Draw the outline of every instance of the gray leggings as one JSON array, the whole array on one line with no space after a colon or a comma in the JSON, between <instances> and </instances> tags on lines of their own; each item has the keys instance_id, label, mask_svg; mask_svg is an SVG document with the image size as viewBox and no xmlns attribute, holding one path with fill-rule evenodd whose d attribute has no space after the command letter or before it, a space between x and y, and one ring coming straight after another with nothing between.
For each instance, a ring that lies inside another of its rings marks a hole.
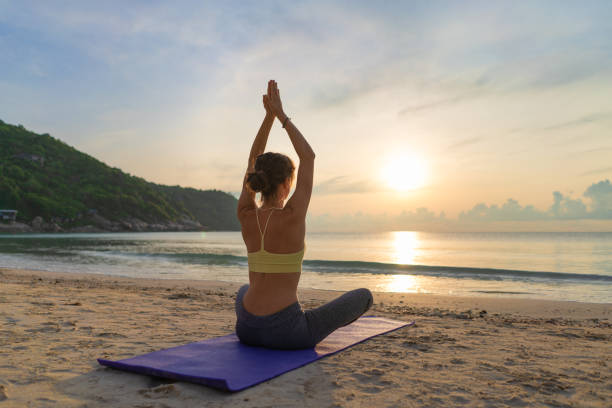
<instances>
[{"instance_id":1,"label":"gray leggings","mask_svg":"<svg viewBox=\"0 0 612 408\"><path fill-rule=\"evenodd\" d=\"M238 290L235 307L237 316L236 333L241 342L249 345L280 349L295 349L312 348L318 343L338 328L353 322L371 307L373 299L370 290L362 288L350 291L328 303L318 308L304 311L298 301L271 315L259 316L251 314L243 307L242 300L249 286L245 285Z\"/></svg>"}]
</instances>

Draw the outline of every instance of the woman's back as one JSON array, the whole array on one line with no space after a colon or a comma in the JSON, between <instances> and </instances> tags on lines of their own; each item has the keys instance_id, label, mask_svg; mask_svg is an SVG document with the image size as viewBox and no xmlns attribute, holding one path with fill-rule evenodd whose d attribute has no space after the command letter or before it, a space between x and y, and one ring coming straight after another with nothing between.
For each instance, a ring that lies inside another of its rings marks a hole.
<instances>
[{"instance_id":1,"label":"woman's back","mask_svg":"<svg viewBox=\"0 0 612 408\"><path fill-rule=\"evenodd\" d=\"M303 257L305 230L305 222L292 216L289 209L256 209L247 213L242 220L242 235L249 254L249 262L251 266L249 273L250 289L243 301L245 308L254 315L266 315L274 313L297 301L297 289L300 277L301 263L301 254ZM265 261L275 263L275 258L281 258L281 262L289 262L284 273L282 266L275 265L267 272L260 272L267 270ZM258 258L263 263L253 267L252 258ZM262 233L263 235L263 249L262 246Z\"/></svg>"},{"instance_id":2,"label":"woman's back","mask_svg":"<svg viewBox=\"0 0 612 408\"><path fill-rule=\"evenodd\" d=\"M276 209L277 208L257 209L247 211L244 217L241 221L243 239L247 248L247 252L252 253L260 251L262 249L268 252L282 254L293 253L301 251L304 247L305 229L305 220L295 217L288 208ZM262 233L265 232L263 239L265 248L261 246L262 240Z\"/></svg>"}]
</instances>

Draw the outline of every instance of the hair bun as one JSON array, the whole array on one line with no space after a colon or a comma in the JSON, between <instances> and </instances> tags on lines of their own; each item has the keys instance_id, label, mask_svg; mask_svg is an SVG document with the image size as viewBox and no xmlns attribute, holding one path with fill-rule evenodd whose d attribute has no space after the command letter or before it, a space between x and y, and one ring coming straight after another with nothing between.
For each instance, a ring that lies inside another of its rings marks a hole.
<instances>
[{"instance_id":1,"label":"hair bun","mask_svg":"<svg viewBox=\"0 0 612 408\"><path fill-rule=\"evenodd\" d=\"M280 153L267 152L257 156L254 165L254 171L248 173L246 183L248 188L255 192L260 192L262 195L262 199L269 199L277 193L280 184L284 183L288 179L292 179L295 167L289 157Z\"/></svg>"},{"instance_id":2,"label":"hair bun","mask_svg":"<svg viewBox=\"0 0 612 408\"><path fill-rule=\"evenodd\" d=\"M247 181L249 188L255 192L261 192L265 190L269 185L269 181L267 176L261 169L256 171L248 174Z\"/></svg>"}]
</instances>

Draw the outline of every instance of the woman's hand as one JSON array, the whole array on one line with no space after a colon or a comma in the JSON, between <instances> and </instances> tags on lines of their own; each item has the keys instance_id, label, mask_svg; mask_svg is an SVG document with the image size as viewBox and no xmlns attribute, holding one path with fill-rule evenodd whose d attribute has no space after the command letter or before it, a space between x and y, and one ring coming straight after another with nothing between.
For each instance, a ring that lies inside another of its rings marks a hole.
<instances>
[{"instance_id":1,"label":"woman's hand","mask_svg":"<svg viewBox=\"0 0 612 408\"><path fill-rule=\"evenodd\" d=\"M266 116L268 116L272 118L272 120L275 116L275 115L270 104L269 99L267 94L264 94L263 97L263 104L266 111Z\"/></svg>"},{"instance_id":2,"label":"woman's hand","mask_svg":"<svg viewBox=\"0 0 612 408\"><path fill-rule=\"evenodd\" d=\"M266 95L263 95L263 102L267 112L270 112L274 115L280 120L284 119L286 115L284 113L280 96L276 81L270 80L268 83L268 91Z\"/></svg>"},{"instance_id":3,"label":"woman's hand","mask_svg":"<svg viewBox=\"0 0 612 408\"><path fill-rule=\"evenodd\" d=\"M268 82L268 93L264 94L263 97L263 105L266 110L266 116L270 116L273 118L276 116L270 104L270 99L268 96L270 92L270 85Z\"/></svg>"}]
</instances>

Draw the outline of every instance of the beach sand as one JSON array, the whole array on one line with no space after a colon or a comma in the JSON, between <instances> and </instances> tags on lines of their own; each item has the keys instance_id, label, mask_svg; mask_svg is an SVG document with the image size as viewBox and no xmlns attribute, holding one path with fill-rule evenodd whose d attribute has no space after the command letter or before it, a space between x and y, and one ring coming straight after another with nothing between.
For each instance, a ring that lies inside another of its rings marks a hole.
<instances>
[{"instance_id":1,"label":"beach sand","mask_svg":"<svg viewBox=\"0 0 612 408\"><path fill-rule=\"evenodd\" d=\"M234 328L234 295L239 285L219 282L133 279L94 275L0 269L0 408L17 407L336 407L563 406L597 407L612 406L612 305L478 297L467 298L412 294L374 293L375 303L369 314L407 321L415 320L417 325L380 336L241 392L230 394L203 386L122 372L98 365L96 358L119 359L231 333ZM303 289L299 293L304 308L314 307L337 296L340 292Z\"/></svg>"}]
</instances>

